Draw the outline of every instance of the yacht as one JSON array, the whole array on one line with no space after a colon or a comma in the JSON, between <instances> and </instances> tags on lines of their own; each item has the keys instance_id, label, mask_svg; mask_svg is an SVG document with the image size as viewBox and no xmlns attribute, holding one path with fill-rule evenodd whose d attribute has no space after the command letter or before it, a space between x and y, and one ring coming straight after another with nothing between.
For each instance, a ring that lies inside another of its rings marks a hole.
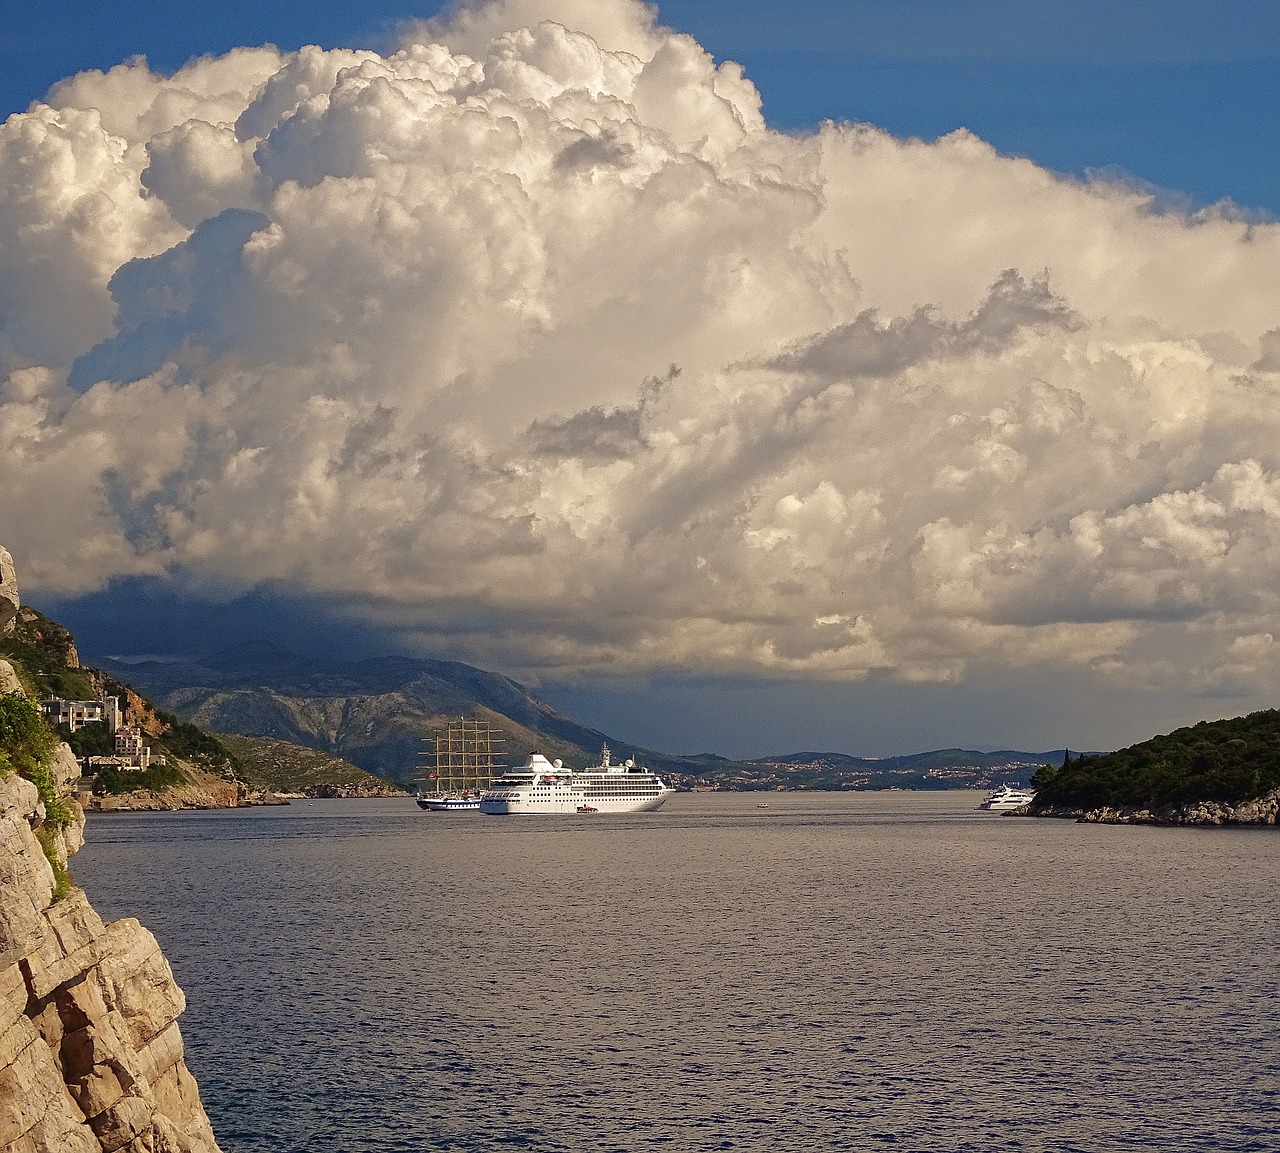
<instances>
[{"instance_id":1,"label":"yacht","mask_svg":"<svg viewBox=\"0 0 1280 1153\"><path fill-rule=\"evenodd\" d=\"M604 745L600 764L582 771L570 770L559 759L551 760L536 752L530 755L525 765L510 769L493 781L480 798L480 811L487 814L524 814L627 813L656 810L675 791L654 773L628 759L621 764L613 765L609 748Z\"/></svg>"},{"instance_id":2,"label":"yacht","mask_svg":"<svg viewBox=\"0 0 1280 1153\"><path fill-rule=\"evenodd\" d=\"M978 809L986 811L1007 812L1018 808L1030 802L1036 796L1034 791L1006 785L1002 785L990 794L979 804Z\"/></svg>"}]
</instances>

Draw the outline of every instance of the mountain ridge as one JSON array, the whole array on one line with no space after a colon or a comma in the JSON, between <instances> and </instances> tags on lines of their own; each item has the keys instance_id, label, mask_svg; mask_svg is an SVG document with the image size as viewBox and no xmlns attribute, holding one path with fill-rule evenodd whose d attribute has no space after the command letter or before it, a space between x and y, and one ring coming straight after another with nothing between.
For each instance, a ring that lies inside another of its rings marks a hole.
<instances>
[{"instance_id":1,"label":"mountain ridge","mask_svg":"<svg viewBox=\"0 0 1280 1153\"><path fill-rule=\"evenodd\" d=\"M213 731L285 740L346 758L367 771L408 785L419 777L430 737L463 714L489 720L506 732L509 764L536 750L579 768L594 763L602 745L608 743L617 757L631 756L689 786L716 784L733 788L983 787L1026 779L1041 763L1062 759L1063 749L1040 754L1006 750L991 754L953 748L879 759L826 752L791 753L737 760L714 753L670 754L622 740L566 716L514 679L455 661L397 656L355 658L303 655L257 640L193 660L128 662L106 657L95 661L122 680L133 680L173 711Z\"/></svg>"}]
</instances>

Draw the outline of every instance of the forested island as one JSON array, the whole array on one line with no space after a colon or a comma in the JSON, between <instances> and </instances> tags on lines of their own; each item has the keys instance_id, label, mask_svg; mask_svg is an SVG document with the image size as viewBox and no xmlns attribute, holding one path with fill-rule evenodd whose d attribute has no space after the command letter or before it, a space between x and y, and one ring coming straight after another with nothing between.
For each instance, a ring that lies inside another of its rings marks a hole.
<instances>
[{"instance_id":1,"label":"forested island","mask_svg":"<svg viewBox=\"0 0 1280 1153\"><path fill-rule=\"evenodd\" d=\"M1280 711L1268 710L1226 720L1202 722L1112 753L1066 756L1061 767L1045 766L1031 779L1037 791L1030 815L1068 817L1090 821L1163 824L1276 824L1280 803Z\"/></svg>"}]
</instances>

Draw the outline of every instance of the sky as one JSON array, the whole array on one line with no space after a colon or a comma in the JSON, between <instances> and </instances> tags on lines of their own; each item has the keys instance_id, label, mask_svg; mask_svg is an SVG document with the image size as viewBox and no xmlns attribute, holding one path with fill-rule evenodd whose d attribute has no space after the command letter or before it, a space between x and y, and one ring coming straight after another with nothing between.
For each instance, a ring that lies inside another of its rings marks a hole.
<instances>
[{"instance_id":1,"label":"sky","mask_svg":"<svg viewBox=\"0 0 1280 1153\"><path fill-rule=\"evenodd\" d=\"M577 718L656 749L754 755L806 748L883 755L946 746L1114 748L1181 724L1274 705L1280 529L1280 199L1271 137L1280 35L1269 5L928 3L669 3L656 12L632 0L501 0L456 6L15 5L0 43L0 268L0 429L6 489L0 540L15 555L26 597L73 628L87 653L194 655L257 636L309 651L440 655L517 675Z\"/></svg>"}]
</instances>

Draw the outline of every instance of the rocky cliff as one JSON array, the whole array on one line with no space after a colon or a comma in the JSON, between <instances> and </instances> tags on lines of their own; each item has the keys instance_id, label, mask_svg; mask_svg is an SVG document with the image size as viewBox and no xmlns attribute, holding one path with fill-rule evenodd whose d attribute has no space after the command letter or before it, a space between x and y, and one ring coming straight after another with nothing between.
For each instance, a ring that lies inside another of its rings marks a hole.
<instances>
[{"instance_id":1,"label":"rocky cliff","mask_svg":"<svg viewBox=\"0 0 1280 1153\"><path fill-rule=\"evenodd\" d=\"M183 1043L176 1020L186 1002L154 937L133 918L104 925L78 887L55 901L56 875L36 835L45 814L35 785L14 774L0 782L0 1150L10 1153L216 1153L218 1148L194 1081L183 1060ZM52 853L62 864L80 846L83 815L72 805L73 821L51 833Z\"/></svg>"},{"instance_id":2,"label":"rocky cliff","mask_svg":"<svg viewBox=\"0 0 1280 1153\"><path fill-rule=\"evenodd\" d=\"M16 576L12 558L8 551L0 546L0 637L7 635L12 629L12 624L20 606Z\"/></svg>"},{"instance_id":3,"label":"rocky cliff","mask_svg":"<svg viewBox=\"0 0 1280 1153\"><path fill-rule=\"evenodd\" d=\"M176 1020L186 1004L155 938L133 918L104 924L67 874L67 861L83 843L84 814L68 793L80 770L68 746L58 744L39 759L41 787L14 771L7 757L0 757L0 1153L219 1153L193 1077L183 1061L183 1043ZM19 607L9 554L0 549L0 606ZM0 623L0 634L12 623L13 613Z\"/></svg>"}]
</instances>

